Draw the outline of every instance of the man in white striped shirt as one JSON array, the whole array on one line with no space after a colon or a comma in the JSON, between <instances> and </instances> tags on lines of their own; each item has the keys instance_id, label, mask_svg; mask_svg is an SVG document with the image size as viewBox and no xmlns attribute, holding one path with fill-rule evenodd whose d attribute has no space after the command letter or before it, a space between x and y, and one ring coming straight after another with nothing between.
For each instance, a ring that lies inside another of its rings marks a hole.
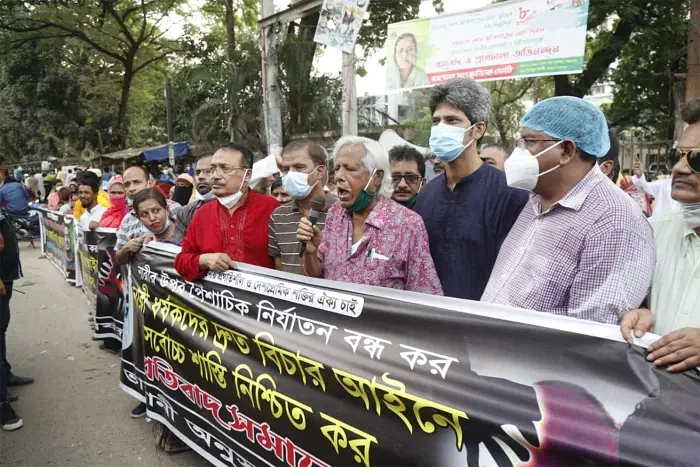
<instances>
[{"instance_id":1,"label":"man in white striped shirt","mask_svg":"<svg viewBox=\"0 0 700 467\"><path fill-rule=\"evenodd\" d=\"M325 149L316 143L308 140L299 140L291 143L284 148L281 156L280 169L285 190L292 197L292 201L277 208L272 214L269 222L268 237L268 254L274 261L276 269L291 273L304 274L298 257L301 246L296 234L299 223L302 217L308 217L312 199L316 196L322 196L327 199L324 208L320 215L316 225L322 230L325 224L326 213L329 207L335 202L335 198L326 195L324 189L327 178L327 153Z\"/></svg>"}]
</instances>

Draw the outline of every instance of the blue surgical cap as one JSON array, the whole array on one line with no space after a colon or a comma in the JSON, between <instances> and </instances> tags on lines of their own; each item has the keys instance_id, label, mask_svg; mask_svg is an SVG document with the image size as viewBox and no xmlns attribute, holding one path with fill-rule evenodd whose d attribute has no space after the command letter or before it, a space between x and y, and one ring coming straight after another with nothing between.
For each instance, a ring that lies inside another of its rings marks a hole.
<instances>
[{"instance_id":1,"label":"blue surgical cap","mask_svg":"<svg viewBox=\"0 0 700 467\"><path fill-rule=\"evenodd\" d=\"M597 157L604 157L610 149L610 143L607 122L603 113L592 104L580 98L567 96L561 96L544 100L535 105L520 121L521 127L543 132L555 139L573 141L580 150Z\"/></svg>"}]
</instances>

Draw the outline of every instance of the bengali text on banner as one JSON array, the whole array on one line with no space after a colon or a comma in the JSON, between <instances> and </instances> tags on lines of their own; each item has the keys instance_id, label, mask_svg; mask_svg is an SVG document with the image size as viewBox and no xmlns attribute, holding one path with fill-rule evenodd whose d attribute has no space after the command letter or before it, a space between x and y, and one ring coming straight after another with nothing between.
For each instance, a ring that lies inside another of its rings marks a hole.
<instances>
[{"instance_id":1,"label":"bengali text on banner","mask_svg":"<svg viewBox=\"0 0 700 467\"><path fill-rule=\"evenodd\" d=\"M386 92L393 92L431 86L457 78L466 77L479 81L577 73L582 71L585 48L589 0L517 0L487 6L481 9L398 23L389 25L386 46Z\"/></svg>"},{"instance_id":2,"label":"bengali text on banner","mask_svg":"<svg viewBox=\"0 0 700 467\"><path fill-rule=\"evenodd\" d=\"M645 347L625 343L614 326L447 298L318 280L241 265L239 270L209 274L201 283L190 283L179 277L173 267L174 252L157 244L146 247L130 267L128 286L131 298L124 334L131 334L122 359L122 388L147 403L149 416L160 421L215 466L273 466L472 465L697 465L700 427L700 380L696 370L674 375L645 362Z\"/></svg>"}]
</instances>

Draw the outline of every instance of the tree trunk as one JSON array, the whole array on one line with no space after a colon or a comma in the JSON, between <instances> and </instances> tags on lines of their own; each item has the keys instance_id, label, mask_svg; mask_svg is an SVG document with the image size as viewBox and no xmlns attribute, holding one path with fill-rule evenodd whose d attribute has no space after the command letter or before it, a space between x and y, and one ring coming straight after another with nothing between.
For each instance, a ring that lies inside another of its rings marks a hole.
<instances>
[{"instance_id":1,"label":"tree trunk","mask_svg":"<svg viewBox=\"0 0 700 467\"><path fill-rule=\"evenodd\" d=\"M305 115L302 96L308 86L313 68L313 61L316 49L316 44L313 40L318 22L320 17L320 12L301 18L300 26L297 30L296 39L298 43L297 47L301 48L302 52L299 56L300 60L300 68L299 80L297 84L297 93L295 105L290 109L295 113L292 116L292 121L296 122L296 133L304 133L304 119Z\"/></svg>"},{"instance_id":2,"label":"tree trunk","mask_svg":"<svg viewBox=\"0 0 700 467\"><path fill-rule=\"evenodd\" d=\"M555 96L570 96L574 95L572 87L568 75L555 75L554 78L555 92Z\"/></svg>"},{"instance_id":3,"label":"tree trunk","mask_svg":"<svg viewBox=\"0 0 700 467\"><path fill-rule=\"evenodd\" d=\"M227 49L227 57L231 74L228 85L228 93L229 115L227 123L230 143L235 141L235 130L234 126L237 110L237 100L235 82L233 75L235 68L234 62L236 53L235 52L236 41L235 28L235 19L234 21L235 9L233 0L224 0L226 11Z\"/></svg>"},{"instance_id":4,"label":"tree trunk","mask_svg":"<svg viewBox=\"0 0 700 467\"><path fill-rule=\"evenodd\" d=\"M134 62L133 55L130 55L124 65L124 73L122 83L122 89L118 112L117 127L117 140L119 149L127 149L127 144L129 127L128 114L128 110L130 95L130 89L133 81L134 73Z\"/></svg>"}]
</instances>

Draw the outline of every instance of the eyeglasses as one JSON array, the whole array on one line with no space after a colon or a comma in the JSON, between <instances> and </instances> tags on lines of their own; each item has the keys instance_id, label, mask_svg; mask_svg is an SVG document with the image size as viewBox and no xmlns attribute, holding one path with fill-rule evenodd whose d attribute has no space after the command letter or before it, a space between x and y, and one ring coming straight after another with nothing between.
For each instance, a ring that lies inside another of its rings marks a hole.
<instances>
[{"instance_id":1,"label":"eyeglasses","mask_svg":"<svg viewBox=\"0 0 700 467\"><path fill-rule=\"evenodd\" d=\"M243 167L237 167L225 165L220 165L212 164L210 170L211 170L211 174L215 174L218 172L224 175L228 175L229 174L235 170L244 169L242 170L246 170L249 168Z\"/></svg>"},{"instance_id":2,"label":"eyeglasses","mask_svg":"<svg viewBox=\"0 0 700 467\"><path fill-rule=\"evenodd\" d=\"M407 184L411 185L415 185L419 183L422 179L421 175L411 174L400 174L392 174L392 182L394 186L399 185L403 178Z\"/></svg>"},{"instance_id":3,"label":"eyeglasses","mask_svg":"<svg viewBox=\"0 0 700 467\"><path fill-rule=\"evenodd\" d=\"M687 157L687 162L691 169L692 170L697 173L700 173L700 148L687 149L675 148L671 148L668 153L668 166L672 168L674 166L684 157Z\"/></svg>"},{"instance_id":4,"label":"eyeglasses","mask_svg":"<svg viewBox=\"0 0 700 467\"><path fill-rule=\"evenodd\" d=\"M516 147L521 148L519 149L524 149L528 146L534 145L539 142L557 142L561 140L555 139L547 139L527 138L521 137L516 140Z\"/></svg>"}]
</instances>

